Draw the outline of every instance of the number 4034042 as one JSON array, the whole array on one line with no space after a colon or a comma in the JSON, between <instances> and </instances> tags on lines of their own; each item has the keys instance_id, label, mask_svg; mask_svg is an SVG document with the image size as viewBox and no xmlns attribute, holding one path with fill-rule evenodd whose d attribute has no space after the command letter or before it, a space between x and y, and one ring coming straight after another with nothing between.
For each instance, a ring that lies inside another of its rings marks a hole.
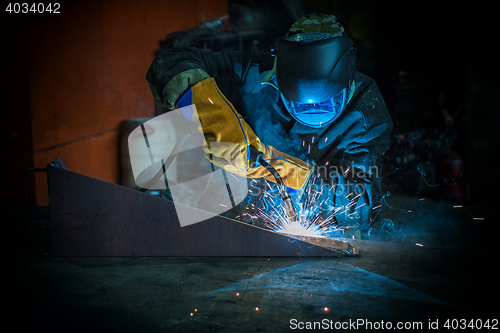
<instances>
[{"instance_id":1,"label":"number 4034042","mask_svg":"<svg viewBox=\"0 0 500 333\"><path fill-rule=\"evenodd\" d=\"M466 319L449 319L444 323L443 327L447 329L481 329L491 329L498 330L498 319L489 319L485 320L479 319L474 319L470 320Z\"/></svg>"},{"instance_id":2,"label":"number 4034042","mask_svg":"<svg viewBox=\"0 0 500 333\"><path fill-rule=\"evenodd\" d=\"M50 3L46 4L42 3L9 3L6 8L5 11L11 14L16 14L39 13L45 13L60 14L61 7L60 3Z\"/></svg>"}]
</instances>

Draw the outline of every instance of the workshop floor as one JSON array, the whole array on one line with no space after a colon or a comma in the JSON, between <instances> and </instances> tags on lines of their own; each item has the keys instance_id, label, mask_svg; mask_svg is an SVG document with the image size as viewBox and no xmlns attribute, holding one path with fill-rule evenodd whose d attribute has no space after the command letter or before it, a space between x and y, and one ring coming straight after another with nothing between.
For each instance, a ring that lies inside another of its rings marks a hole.
<instances>
[{"instance_id":1,"label":"workshop floor","mask_svg":"<svg viewBox=\"0 0 500 333\"><path fill-rule=\"evenodd\" d=\"M360 257L328 258L222 258L194 257L182 258L160 257L70 258L55 258L50 255L50 229L27 229L22 206L3 205L2 210L8 221L3 233L7 261L6 308L1 326L9 328L6 332L49 330L53 332L111 332L280 332L302 327L298 322L317 322L353 330L349 323L360 323L357 329L376 328L389 323L394 329L399 321L409 325L421 323L424 329L438 320L441 330L447 319L489 319L498 318L498 280L496 272L498 247L493 230L494 220L485 215L482 205L466 205L460 213L445 216L447 227L438 232L430 228L414 233L403 242L356 240L354 244L360 249ZM32 207L32 216L44 214L44 208ZM34 225L47 225L49 220L37 220ZM472 220L476 213L485 220Z\"/></svg>"}]
</instances>

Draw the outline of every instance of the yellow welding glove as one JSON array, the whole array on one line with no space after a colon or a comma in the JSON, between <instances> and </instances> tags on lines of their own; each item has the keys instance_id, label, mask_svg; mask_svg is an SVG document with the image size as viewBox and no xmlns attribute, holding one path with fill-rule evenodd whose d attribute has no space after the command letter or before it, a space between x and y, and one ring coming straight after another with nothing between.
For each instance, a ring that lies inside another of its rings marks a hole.
<instances>
[{"instance_id":1,"label":"yellow welding glove","mask_svg":"<svg viewBox=\"0 0 500 333\"><path fill-rule=\"evenodd\" d=\"M195 105L200 124L197 129L204 134L206 143L203 148L206 157L215 165L240 176L250 178L264 178L269 181L276 182L274 177L268 170L261 166L254 167L250 154L250 145L264 154L264 160L277 170L286 186L299 190L305 185L312 171L312 166L304 161L281 152L276 149L261 142L252 129L235 109L218 88L214 78L207 78L191 87L190 91L185 95L190 97L191 103ZM242 158L236 158L241 154Z\"/></svg>"}]
</instances>

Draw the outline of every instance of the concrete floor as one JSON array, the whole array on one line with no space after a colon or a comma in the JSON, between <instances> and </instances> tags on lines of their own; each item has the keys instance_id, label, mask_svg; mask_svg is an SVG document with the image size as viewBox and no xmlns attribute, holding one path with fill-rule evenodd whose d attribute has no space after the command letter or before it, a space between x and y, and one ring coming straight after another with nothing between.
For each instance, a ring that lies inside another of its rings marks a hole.
<instances>
[{"instance_id":1,"label":"concrete floor","mask_svg":"<svg viewBox=\"0 0 500 333\"><path fill-rule=\"evenodd\" d=\"M379 325L392 325L395 329L398 322L421 323L426 328L437 320L441 330L447 319L498 319L498 279L496 273L498 247L493 230L496 221L490 218L472 223L472 216L484 213L480 204L456 214L443 216L448 227L435 230L428 226L413 233L403 241L356 240L361 256L328 259L316 258L231 258L187 257L54 258L50 254L50 229L28 229L25 225L21 206L6 205L2 208L7 221L3 234L7 257L6 312L1 326L9 328L12 332L24 329L31 331L49 330L53 332L71 331L106 332L288 332L301 322L320 322L326 325L343 325L346 330L355 328L347 325L361 320L369 321L374 329ZM33 215L41 214L44 208L32 207ZM46 225L49 220L38 220L35 225ZM356 328L365 330L370 327L365 324Z\"/></svg>"}]
</instances>

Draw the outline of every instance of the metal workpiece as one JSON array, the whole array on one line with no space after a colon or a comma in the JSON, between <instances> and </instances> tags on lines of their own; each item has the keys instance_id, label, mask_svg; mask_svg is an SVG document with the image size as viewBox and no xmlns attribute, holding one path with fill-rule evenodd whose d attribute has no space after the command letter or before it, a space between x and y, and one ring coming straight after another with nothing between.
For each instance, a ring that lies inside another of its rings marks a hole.
<instances>
[{"instance_id":1,"label":"metal workpiece","mask_svg":"<svg viewBox=\"0 0 500 333\"><path fill-rule=\"evenodd\" d=\"M47 166L51 227L52 255L56 257L83 256L192 256L293 257L331 257L347 255L349 251L343 243L331 243L311 242L311 239L292 237L221 216L188 207L193 213L208 219L181 228L174 203L139 191L69 171L59 159ZM334 251L332 245L342 245Z\"/></svg>"},{"instance_id":2,"label":"metal workpiece","mask_svg":"<svg viewBox=\"0 0 500 333\"><path fill-rule=\"evenodd\" d=\"M318 246L332 250L346 256L356 256L360 254L358 248L346 240L334 239L327 238L323 237L316 237L296 235L291 235L283 234L292 238Z\"/></svg>"}]
</instances>

